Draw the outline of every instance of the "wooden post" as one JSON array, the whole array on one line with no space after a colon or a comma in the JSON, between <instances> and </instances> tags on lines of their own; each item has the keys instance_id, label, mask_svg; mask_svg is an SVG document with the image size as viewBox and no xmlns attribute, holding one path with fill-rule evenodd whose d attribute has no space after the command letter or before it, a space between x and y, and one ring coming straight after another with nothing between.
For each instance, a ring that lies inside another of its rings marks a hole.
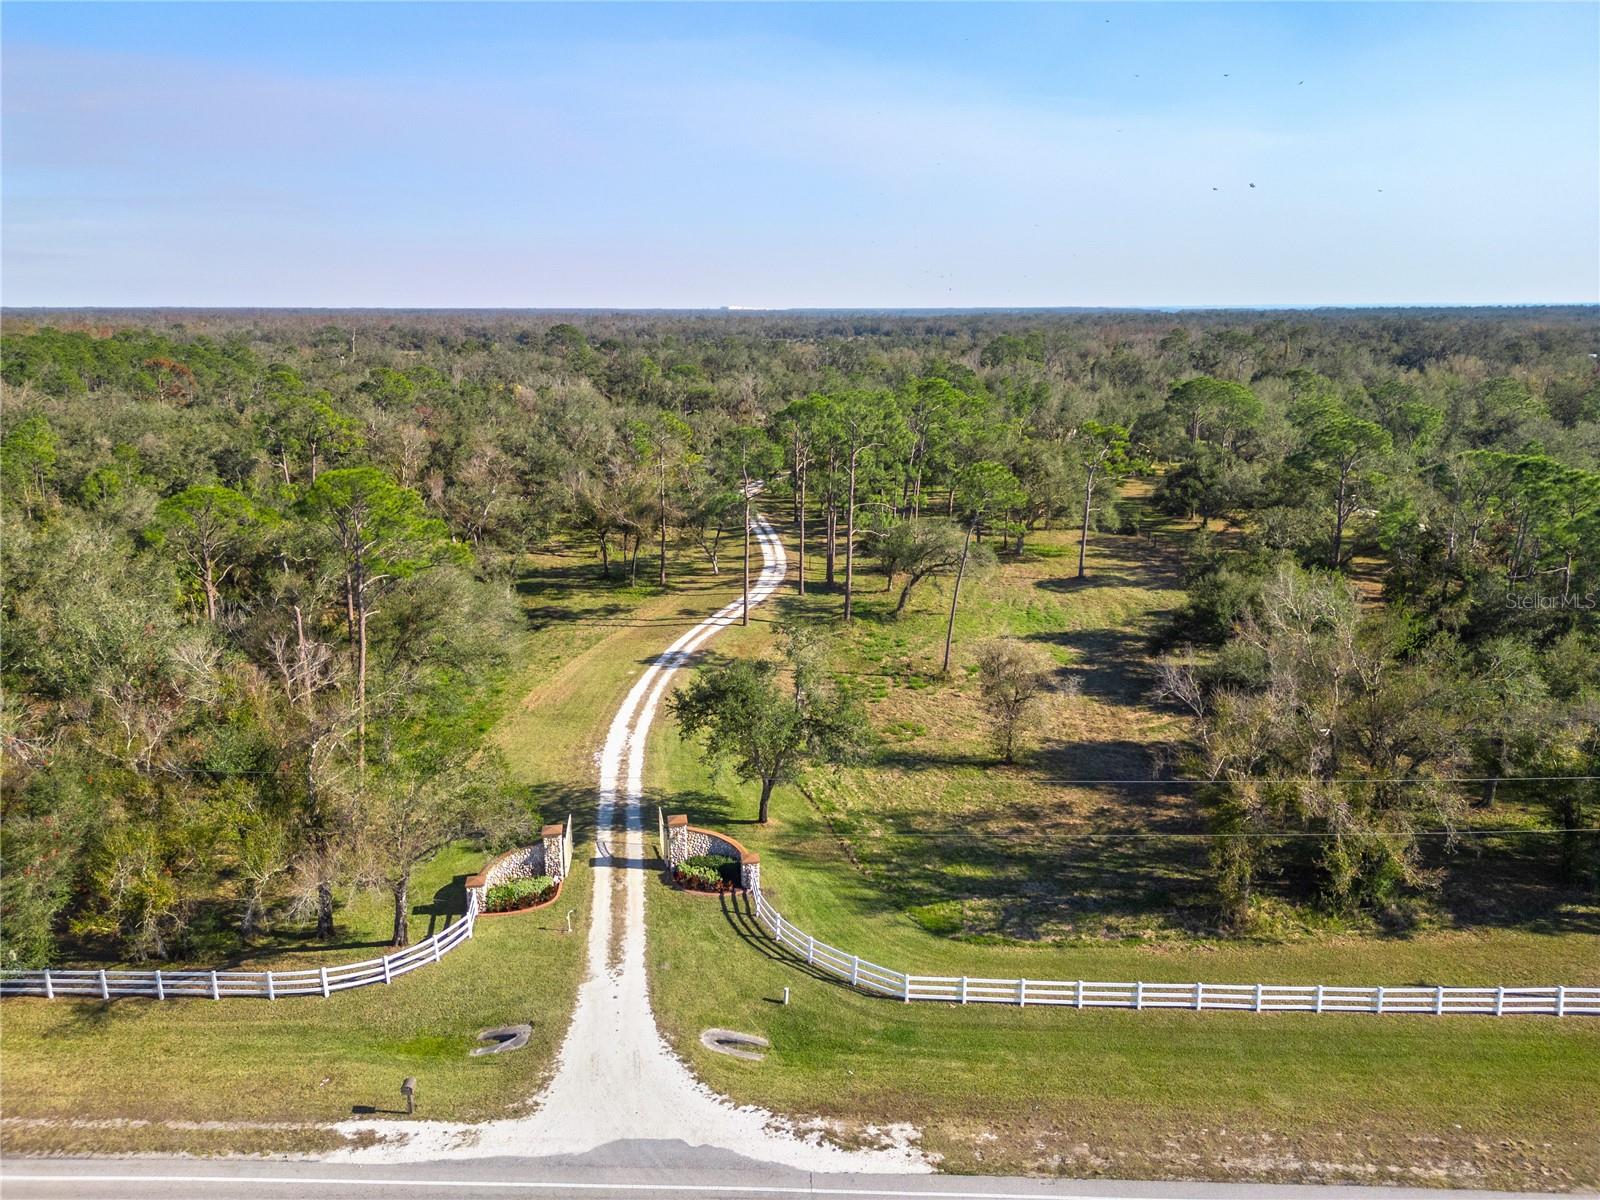
<instances>
[{"instance_id":1,"label":"wooden post","mask_svg":"<svg viewBox=\"0 0 1600 1200\"><path fill-rule=\"evenodd\" d=\"M438 936L436 935L432 940L433 962L436 963L440 962L442 952L441 951Z\"/></svg>"},{"instance_id":2,"label":"wooden post","mask_svg":"<svg viewBox=\"0 0 1600 1200\"><path fill-rule=\"evenodd\" d=\"M1323 1012L1324 1000L1324 985L1318 984L1315 989L1314 1012L1319 1014Z\"/></svg>"},{"instance_id":3,"label":"wooden post","mask_svg":"<svg viewBox=\"0 0 1600 1200\"><path fill-rule=\"evenodd\" d=\"M1564 985L1558 985L1556 998L1555 1015L1559 1017L1565 1017L1565 992L1566 990Z\"/></svg>"},{"instance_id":4,"label":"wooden post","mask_svg":"<svg viewBox=\"0 0 1600 1200\"><path fill-rule=\"evenodd\" d=\"M911 977L907 974L902 976L903 982L903 1003L910 1003L911 999Z\"/></svg>"},{"instance_id":5,"label":"wooden post","mask_svg":"<svg viewBox=\"0 0 1600 1200\"><path fill-rule=\"evenodd\" d=\"M1084 983L1081 979L1075 982L1075 1008L1082 1009L1084 1005L1083 988L1084 990Z\"/></svg>"},{"instance_id":6,"label":"wooden post","mask_svg":"<svg viewBox=\"0 0 1600 1200\"><path fill-rule=\"evenodd\" d=\"M1445 991L1444 986L1436 986L1435 995L1434 1015L1443 1015L1444 1011L1444 1003Z\"/></svg>"},{"instance_id":7,"label":"wooden post","mask_svg":"<svg viewBox=\"0 0 1600 1200\"><path fill-rule=\"evenodd\" d=\"M383 981L386 985L392 982L390 957L387 954L381 957L383 977Z\"/></svg>"},{"instance_id":8,"label":"wooden post","mask_svg":"<svg viewBox=\"0 0 1600 1200\"><path fill-rule=\"evenodd\" d=\"M1019 1007L1025 1007L1026 1001L1027 980L1023 978L1018 980L1018 996L1017 1000Z\"/></svg>"},{"instance_id":9,"label":"wooden post","mask_svg":"<svg viewBox=\"0 0 1600 1200\"><path fill-rule=\"evenodd\" d=\"M324 966L319 968L319 972L322 997L327 998L330 994L329 985L327 975L327 968Z\"/></svg>"},{"instance_id":10,"label":"wooden post","mask_svg":"<svg viewBox=\"0 0 1600 1200\"><path fill-rule=\"evenodd\" d=\"M852 987L859 987L859 982L860 962L859 955L853 955L850 982Z\"/></svg>"},{"instance_id":11,"label":"wooden post","mask_svg":"<svg viewBox=\"0 0 1600 1200\"><path fill-rule=\"evenodd\" d=\"M807 960L808 966L814 962L815 942L814 936L807 934Z\"/></svg>"},{"instance_id":12,"label":"wooden post","mask_svg":"<svg viewBox=\"0 0 1600 1200\"><path fill-rule=\"evenodd\" d=\"M109 1000L110 996L106 971L101 968L98 973L98 979L100 990L102 1000Z\"/></svg>"},{"instance_id":13,"label":"wooden post","mask_svg":"<svg viewBox=\"0 0 1600 1200\"><path fill-rule=\"evenodd\" d=\"M968 1002L967 996L968 986L967 976L962 976L960 982L960 1003L964 1005Z\"/></svg>"},{"instance_id":14,"label":"wooden post","mask_svg":"<svg viewBox=\"0 0 1600 1200\"><path fill-rule=\"evenodd\" d=\"M162 973L160 969L155 970L155 978L156 998L163 1001L166 998Z\"/></svg>"},{"instance_id":15,"label":"wooden post","mask_svg":"<svg viewBox=\"0 0 1600 1200\"><path fill-rule=\"evenodd\" d=\"M1498 1017L1503 1015L1504 1005L1504 998L1505 988L1502 986L1497 986L1495 990L1495 997L1493 1015Z\"/></svg>"},{"instance_id":16,"label":"wooden post","mask_svg":"<svg viewBox=\"0 0 1600 1200\"><path fill-rule=\"evenodd\" d=\"M1199 1010L1204 1008L1203 993L1204 983L1197 982L1194 986L1194 1009Z\"/></svg>"},{"instance_id":17,"label":"wooden post","mask_svg":"<svg viewBox=\"0 0 1600 1200\"><path fill-rule=\"evenodd\" d=\"M1135 1010L1142 1010L1143 1004L1143 985L1142 981L1136 981L1134 995L1134 1002L1133 1006Z\"/></svg>"},{"instance_id":18,"label":"wooden post","mask_svg":"<svg viewBox=\"0 0 1600 1200\"><path fill-rule=\"evenodd\" d=\"M266 972L267 997L271 1001L275 1001L276 997L274 974L270 970Z\"/></svg>"},{"instance_id":19,"label":"wooden post","mask_svg":"<svg viewBox=\"0 0 1600 1200\"><path fill-rule=\"evenodd\" d=\"M211 998L214 1000L220 1000L220 995L217 971L213 969L209 973L209 977L211 992Z\"/></svg>"},{"instance_id":20,"label":"wooden post","mask_svg":"<svg viewBox=\"0 0 1600 1200\"><path fill-rule=\"evenodd\" d=\"M54 1000L54 990L52 977L50 969L46 968L44 971L44 977L45 995L47 999Z\"/></svg>"},{"instance_id":21,"label":"wooden post","mask_svg":"<svg viewBox=\"0 0 1600 1200\"><path fill-rule=\"evenodd\" d=\"M1384 1009L1385 988L1380 985L1376 990L1374 1011L1379 1014L1383 1013Z\"/></svg>"},{"instance_id":22,"label":"wooden post","mask_svg":"<svg viewBox=\"0 0 1600 1200\"><path fill-rule=\"evenodd\" d=\"M1258 1012L1262 1011L1262 1000L1263 984L1257 983L1254 989L1254 998L1253 1011Z\"/></svg>"}]
</instances>

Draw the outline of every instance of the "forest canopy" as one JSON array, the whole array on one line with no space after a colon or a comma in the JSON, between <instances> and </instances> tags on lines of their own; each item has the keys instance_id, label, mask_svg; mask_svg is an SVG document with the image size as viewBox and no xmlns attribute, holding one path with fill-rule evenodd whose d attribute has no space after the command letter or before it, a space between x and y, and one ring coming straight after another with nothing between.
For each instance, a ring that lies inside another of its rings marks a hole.
<instances>
[{"instance_id":1,"label":"forest canopy","mask_svg":"<svg viewBox=\"0 0 1600 1200\"><path fill-rule=\"evenodd\" d=\"M1159 510L1189 522L1184 605L1162 636L1161 693L1194 724L1181 766L1204 783L1215 830L1269 836L1222 839L1214 862L1219 909L1244 923L1263 878L1307 871L1329 907L1380 906L1429 883L1415 835L1456 822L1463 804L1493 802L1495 778L1568 776L1544 790L1571 887L1595 887L1600 721L1600 374L1594 309L1224 313L687 314L8 312L0 345L0 482L4 621L3 960L8 967L54 961L66 948L128 958L191 957L248 942L276 924L303 922L331 937L342 896L367 885L395 893L399 943L410 869L452 839L516 840L540 819L484 736L520 627L512 586L528 551L560 542L593 554L593 575L619 587L672 587L669 563L687 556L719 571L738 558L750 485L802 536L812 586L844 589L847 620L858 555L873 555L904 590L963 569L975 539L985 556L1026 554L1030 531L1063 521L1091 539L1137 531L1121 482L1144 479ZM1326 833L1309 857L1287 834Z\"/></svg>"}]
</instances>

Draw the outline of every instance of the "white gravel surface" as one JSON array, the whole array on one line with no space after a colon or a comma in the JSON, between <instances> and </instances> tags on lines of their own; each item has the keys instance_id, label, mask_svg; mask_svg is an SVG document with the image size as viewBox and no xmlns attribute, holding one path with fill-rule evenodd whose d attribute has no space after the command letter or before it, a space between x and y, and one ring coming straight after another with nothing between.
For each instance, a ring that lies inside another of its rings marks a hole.
<instances>
[{"instance_id":1,"label":"white gravel surface","mask_svg":"<svg viewBox=\"0 0 1600 1200\"><path fill-rule=\"evenodd\" d=\"M531 1116L474 1125L421 1121L353 1121L338 1126L345 1132L369 1131L383 1136L383 1143L334 1157L364 1161L412 1161L452 1157L576 1155L622 1141L670 1141L808 1171L902 1173L933 1170L915 1147L915 1131L901 1126L860 1132L876 1135L877 1149L845 1150L825 1142L822 1129L798 1126L756 1107L738 1107L697 1081L661 1038L650 1007L645 968L644 890L653 873L643 837L643 759L649 728L675 670L720 629L738 622L743 601L737 599L675 641L636 681L615 717L599 759L597 859L586 981L581 985L573 1021L559 1056L557 1073ZM768 598L784 581L787 557L771 525L757 517L755 528L764 567L749 596L752 606ZM619 948L612 948L614 901L623 905Z\"/></svg>"}]
</instances>

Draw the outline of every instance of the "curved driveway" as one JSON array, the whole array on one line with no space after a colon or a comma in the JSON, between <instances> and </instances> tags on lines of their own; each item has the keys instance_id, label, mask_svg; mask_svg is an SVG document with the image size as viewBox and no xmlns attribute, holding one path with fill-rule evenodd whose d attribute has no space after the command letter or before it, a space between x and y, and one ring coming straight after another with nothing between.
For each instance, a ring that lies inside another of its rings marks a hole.
<instances>
[{"instance_id":1,"label":"curved driveway","mask_svg":"<svg viewBox=\"0 0 1600 1200\"><path fill-rule=\"evenodd\" d=\"M644 843L643 768L649 730L675 672L720 629L739 621L743 599L736 599L674 641L635 681L612 723L598 759L599 785L594 887L587 972L553 1080L531 1117L472 1126L419 1121L347 1123L342 1129L374 1131L396 1140L348 1155L367 1160L414 1160L461 1156L579 1156L633 1142L647 1159L665 1144L697 1149L709 1158L737 1157L810 1171L923 1173L931 1169L916 1151L897 1143L905 1131L882 1130L887 1149L843 1151L761 1109L735 1106L698 1082L661 1039L650 1007L645 964L644 892L654 863ZM770 597L785 580L786 556L777 533L758 516L753 527L764 565L749 594L752 607Z\"/></svg>"}]
</instances>

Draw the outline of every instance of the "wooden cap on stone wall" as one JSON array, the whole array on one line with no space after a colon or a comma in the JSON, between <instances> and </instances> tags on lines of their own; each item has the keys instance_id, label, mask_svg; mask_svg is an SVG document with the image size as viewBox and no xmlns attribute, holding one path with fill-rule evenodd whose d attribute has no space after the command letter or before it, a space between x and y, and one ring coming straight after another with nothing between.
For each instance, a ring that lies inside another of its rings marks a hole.
<instances>
[{"instance_id":1,"label":"wooden cap on stone wall","mask_svg":"<svg viewBox=\"0 0 1600 1200\"><path fill-rule=\"evenodd\" d=\"M688 818L686 814L677 814L668 816L666 822L668 827L673 828L688 826Z\"/></svg>"},{"instance_id":2,"label":"wooden cap on stone wall","mask_svg":"<svg viewBox=\"0 0 1600 1200\"><path fill-rule=\"evenodd\" d=\"M466 878L464 886L469 890L479 888L486 886L487 874L480 873L478 874L470 875Z\"/></svg>"},{"instance_id":3,"label":"wooden cap on stone wall","mask_svg":"<svg viewBox=\"0 0 1600 1200\"><path fill-rule=\"evenodd\" d=\"M541 838L557 838L563 836L565 832L565 826L558 823L544 826L541 831Z\"/></svg>"},{"instance_id":4,"label":"wooden cap on stone wall","mask_svg":"<svg viewBox=\"0 0 1600 1200\"><path fill-rule=\"evenodd\" d=\"M741 864L746 865L758 864L760 860L759 854L748 850L743 850L740 857Z\"/></svg>"}]
</instances>

